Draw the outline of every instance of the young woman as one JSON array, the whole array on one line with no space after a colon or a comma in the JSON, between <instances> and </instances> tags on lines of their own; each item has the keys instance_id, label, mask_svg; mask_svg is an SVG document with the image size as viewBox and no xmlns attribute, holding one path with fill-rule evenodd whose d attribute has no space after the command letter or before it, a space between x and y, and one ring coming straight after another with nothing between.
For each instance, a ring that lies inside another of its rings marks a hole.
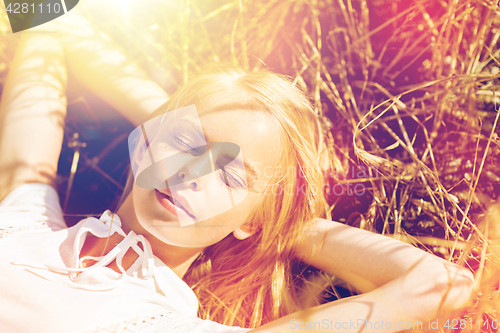
<instances>
[{"instance_id":1,"label":"young woman","mask_svg":"<svg viewBox=\"0 0 500 333\"><path fill-rule=\"evenodd\" d=\"M105 212L100 219L86 218L72 228L65 228L55 190L46 184L26 184L16 187L0 205L0 224L5 229L19 225L36 230L11 235L0 241L0 299L2 331L68 332L73 331L110 331L227 332L247 330L220 324L252 328L265 324L254 331L278 332L310 327L317 330L394 332L406 328L400 325L421 321L424 326L438 311L464 305L471 293L472 277L469 271L395 240L324 219L326 206L322 191L325 160L319 122L304 94L285 78L269 72L244 73L239 70L226 70L200 76L181 89L145 123L131 137L131 160L134 178L117 213ZM297 258L351 283L365 294L297 312L301 307L293 291L290 265ZM2 111L14 117L16 102L23 104L22 94L2 96ZM23 81L12 71L8 82ZM9 139L22 138L25 132L16 132ZM49 69L39 64L36 71L43 72ZM36 105L43 107L43 94ZM17 86L11 85L6 91L15 91ZM36 83L43 87L43 79Z\"/></svg>"}]
</instances>

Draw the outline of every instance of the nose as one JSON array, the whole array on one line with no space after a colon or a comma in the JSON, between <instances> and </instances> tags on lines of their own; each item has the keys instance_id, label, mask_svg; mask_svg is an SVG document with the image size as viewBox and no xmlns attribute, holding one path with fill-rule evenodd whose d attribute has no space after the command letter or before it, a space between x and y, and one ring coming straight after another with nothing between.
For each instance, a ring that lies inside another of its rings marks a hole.
<instances>
[{"instance_id":1,"label":"nose","mask_svg":"<svg viewBox=\"0 0 500 333\"><path fill-rule=\"evenodd\" d=\"M205 176L213 172L213 161L210 150L206 149L201 155L196 156L192 156L189 161L179 168L179 170L176 175L178 179L177 181L169 179L168 182L169 184L178 183L183 183L187 187L195 191L202 189L205 183L205 180L203 176Z\"/></svg>"}]
</instances>

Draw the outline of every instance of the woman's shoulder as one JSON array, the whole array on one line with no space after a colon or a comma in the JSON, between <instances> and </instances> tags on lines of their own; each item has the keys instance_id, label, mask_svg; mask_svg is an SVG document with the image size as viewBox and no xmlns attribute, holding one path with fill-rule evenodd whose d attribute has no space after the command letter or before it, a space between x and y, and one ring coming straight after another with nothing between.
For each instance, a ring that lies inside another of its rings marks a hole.
<instances>
[{"instance_id":1,"label":"woman's shoulder","mask_svg":"<svg viewBox=\"0 0 500 333\"><path fill-rule=\"evenodd\" d=\"M66 228L61 207L60 206L58 194L54 188L49 185L40 183L30 183L19 186L15 189L0 202L0 238L6 237L12 234L26 231L39 230L60 230Z\"/></svg>"}]
</instances>

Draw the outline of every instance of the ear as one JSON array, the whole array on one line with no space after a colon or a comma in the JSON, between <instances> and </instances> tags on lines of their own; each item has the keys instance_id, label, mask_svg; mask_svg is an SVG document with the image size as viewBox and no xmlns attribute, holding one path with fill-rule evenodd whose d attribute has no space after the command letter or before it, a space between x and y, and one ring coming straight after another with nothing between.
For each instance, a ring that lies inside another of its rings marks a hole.
<instances>
[{"instance_id":1,"label":"ear","mask_svg":"<svg viewBox=\"0 0 500 333\"><path fill-rule=\"evenodd\" d=\"M241 226L235 230L233 232L234 237L238 239L239 240L243 240L251 236L256 233L258 229L255 225L255 224L250 221Z\"/></svg>"}]
</instances>

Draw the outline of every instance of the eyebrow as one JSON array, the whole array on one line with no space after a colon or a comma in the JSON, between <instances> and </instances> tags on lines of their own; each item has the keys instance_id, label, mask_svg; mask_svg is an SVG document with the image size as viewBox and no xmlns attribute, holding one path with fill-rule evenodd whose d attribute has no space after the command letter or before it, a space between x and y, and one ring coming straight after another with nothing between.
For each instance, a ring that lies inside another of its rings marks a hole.
<instances>
[{"instance_id":1,"label":"eyebrow","mask_svg":"<svg viewBox=\"0 0 500 333\"><path fill-rule=\"evenodd\" d=\"M247 180L249 184L247 184L249 189L253 188L254 183L258 180L257 172L255 168L249 163L246 162L243 157L243 165L245 169L247 177ZM208 142L214 142L216 141L211 141L206 133L204 133L205 139ZM232 158L233 157L226 153L223 153L223 156L226 157ZM241 162L235 158L235 159L232 160L236 160L237 162Z\"/></svg>"}]
</instances>

